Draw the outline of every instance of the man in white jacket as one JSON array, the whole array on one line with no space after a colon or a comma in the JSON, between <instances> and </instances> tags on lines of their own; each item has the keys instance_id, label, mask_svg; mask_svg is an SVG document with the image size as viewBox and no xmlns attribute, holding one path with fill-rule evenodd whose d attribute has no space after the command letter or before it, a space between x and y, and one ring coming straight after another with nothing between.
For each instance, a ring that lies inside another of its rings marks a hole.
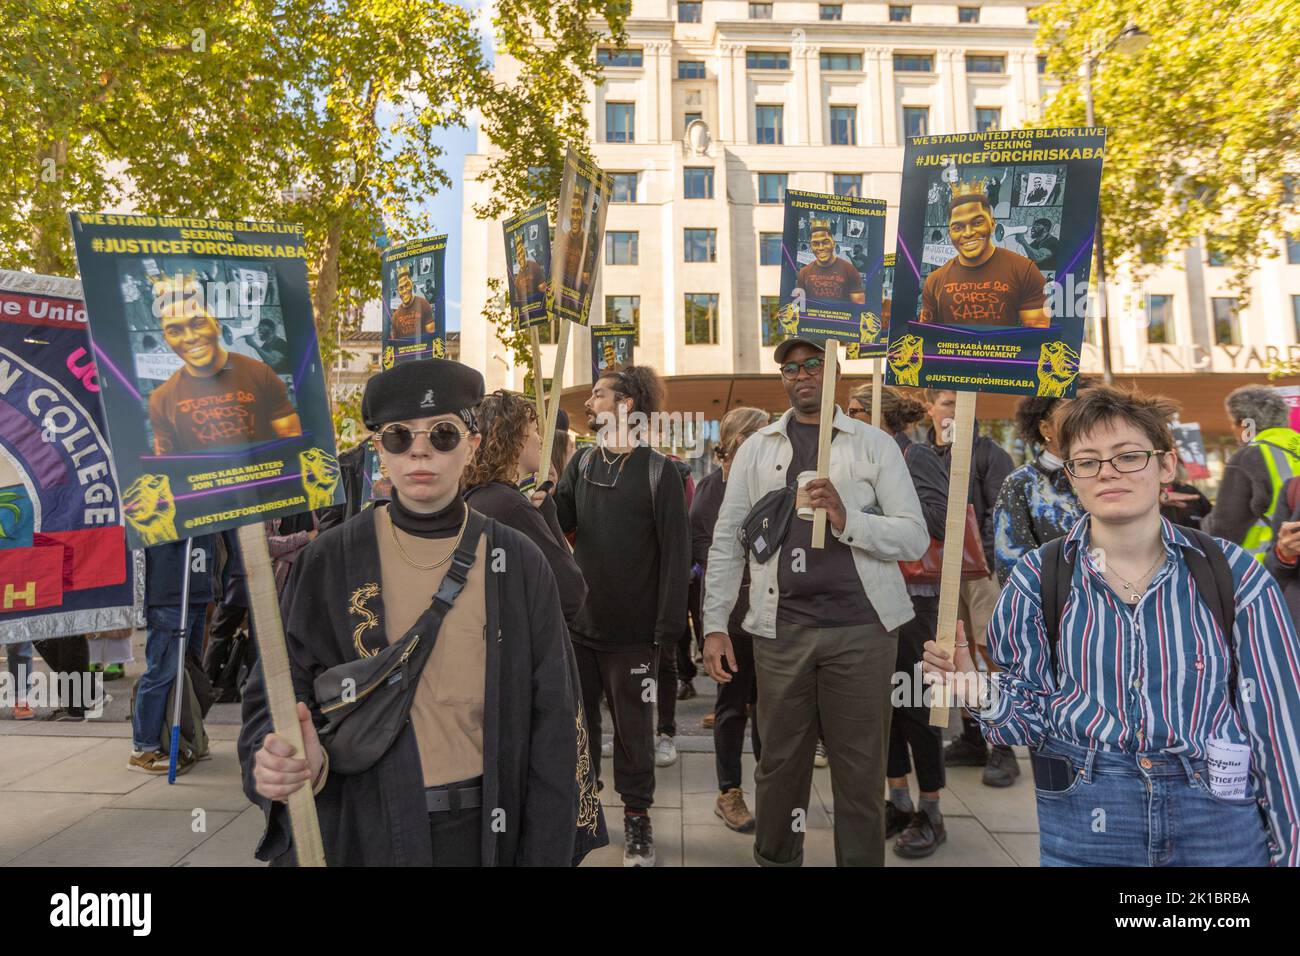
<instances>
[{"instance_id":1,"label":"man in white jacket","mask_svg":"<svg viewBox=\"0 0 1300 956\"><path fill-rule=\"evenodd\" d=\"M897 561L920 559L930 542L919 502L897 442L884 433L835 409L828 479L807 483L808 504L827 509L829 532L823 549L810 548L812 521L793 514L785 538L766 562L750 561L750 608L742 626L753 635L763 753L756 775L755 860L761 865L801 865L816 742L820 730L829 754L835 811L835 842L837 865L884 865L884 760L891 716L890 693L899 626L914 615ZM815 342L791 337L774 350L792 409L743 443L733 463L710 550L704 596L705 663L711 677L725 681L736 666L726 620L736 600L746 557L736 534L753 505L769 491L796 484L800 472L815 470L825 350Z\"/></svg>"}]
</instances>

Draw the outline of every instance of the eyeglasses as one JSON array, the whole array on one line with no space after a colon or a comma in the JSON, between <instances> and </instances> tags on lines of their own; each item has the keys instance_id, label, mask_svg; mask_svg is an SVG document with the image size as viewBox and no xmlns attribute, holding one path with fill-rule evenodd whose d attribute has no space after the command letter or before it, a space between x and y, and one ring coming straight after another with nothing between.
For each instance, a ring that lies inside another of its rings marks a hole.
<instances>
[{"instance_id":1,"label":"eyeglasses","mask_svg":"<svg viewBox=\"0 0 1300 956\"><path fill-rule=\"evenodd\" d=\"M847 410L847 414L852 417L865 419L869 416L865 408L859 407L849 407Z\"/></svg>"},{"instance_id":2,"label":"eyeglasses","mask_svg":"<svg viewBox=\"0 0 1300 956\"><path fill-rule=\"evenodd\" d=\"M798 377L801 368L811 376L819 375L825 363L825 359L821 357L811 357L799 362L788 362L781 365L780 369L782 376L788 379L794 379Z\"/></svg>"},{"instance_id":3,"label":"eyeglasses","mask_svg":"<svg viewBox=\"0 0 1300 956\"><path fill-rule=\"evenodd\" d=\"M434 450L445 453L453 451L469 431L444 420L430 428L414 430L401 423L389 424L379 434L380 445L389 453L397 455L405 454L413 446L416 435L426 435Z\"/></svg>"},{"instance_id":4,"label":"eyeglasses","mask_svg":"<svg viewBox=\"0 0 1300 956\"><path fill-rule=\"evenodd\" d=\"M1154 450L1145 450L1121 453L1108 459L1086 458L1077 458L1063 462L1066 469L1074 478L1095 478L1100 474L1102 466L1108 462L1119 473L1135 473L1145 469L1151 457L1165 452Z\"/></svg>"}]
</instances>

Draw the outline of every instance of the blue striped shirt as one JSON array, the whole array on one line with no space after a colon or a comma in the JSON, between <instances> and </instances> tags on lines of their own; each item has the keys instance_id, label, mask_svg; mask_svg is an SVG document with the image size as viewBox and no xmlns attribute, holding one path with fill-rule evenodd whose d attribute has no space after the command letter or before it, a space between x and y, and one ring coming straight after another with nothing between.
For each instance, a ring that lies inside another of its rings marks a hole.
<instances>
[{"instance_id":1,"label":"blue striped shirt","mask_svg":"<svg viewBox=\"0 0 1300 956\"><path fill-rule=\"evenodd\" d=\"M1104 751L1182 753L1193 759L1204 759L1208 739L1249 744L1252 754L1251 773L1268 812L1275 865L1299 865L1300 769L1300 645L1280 589L1261 564L1240 547L1219 539L1234 577L1239 678L1238 711L1233 710L1227 690L1230 661L1224 637L1208 607L1200 601L1181 549L1198 547L1177 527L1162 518L1162 534L1168 558L1137 605L1127 605L1107 584L1090 555L1089 516L1083 516L1066 536L1065 557L1075 562L1072 589L1064 600L1058 646L1060 677L1053 675L1040 598L1041 551L1030 551L1017 563L995 608L988 630L989 653L1004 672L996 676L997 690L980 719L990 743L1035 745L1048 736Z\"/></svg>"}]
</instances>

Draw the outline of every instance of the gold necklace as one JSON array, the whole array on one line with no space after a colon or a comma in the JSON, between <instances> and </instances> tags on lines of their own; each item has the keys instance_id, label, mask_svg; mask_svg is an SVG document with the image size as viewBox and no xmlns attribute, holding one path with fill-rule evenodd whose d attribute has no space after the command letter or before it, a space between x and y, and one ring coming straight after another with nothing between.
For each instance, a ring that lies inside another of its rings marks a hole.
<instances>
[{"instance_id":1,"label":"gold necklace","mask_svg":"<svg viewBox=\"0 0 1300 956\"><path fill-rule=\"evenodd\" d=\"M1128 602L1136 604L1140 598L1143 592L1138 590L1135 585L1126 580L1117 572L1113 572L1125 591L1129 592ZM1148 571L1139 578L1135 579L1138 582L1147 580L1158 568L1165 560L1167 556L1163 551Z\"/></svg>"},{"instance_id":2,"label":"gold necklace","mask_svg":"<svg viewBox=\"0 0 1300 956\"><path fill-rule=\"evenodd\" d=\"M607 466L611 466L627 453L618 453L613 460L607 457L604 446L602 444L599 448L602 459Z\"/></svg>"},{"instance_id":3,"label":"gold necklace","mask_svg":"<svg viewBox=\"0 0 1300 956\"><path fill-rule=\"evenodd\" d=\"M427 571L436 569L449 561L459 546L467 527L469 507L465 505L465 514L458 534L452 544L451 548L443 558L431 565L421 565L411 559L407 554L402 546L390 511L389 518L390 532L399 555L409 566L417 570Z\"/></svg>"}]
</instances>

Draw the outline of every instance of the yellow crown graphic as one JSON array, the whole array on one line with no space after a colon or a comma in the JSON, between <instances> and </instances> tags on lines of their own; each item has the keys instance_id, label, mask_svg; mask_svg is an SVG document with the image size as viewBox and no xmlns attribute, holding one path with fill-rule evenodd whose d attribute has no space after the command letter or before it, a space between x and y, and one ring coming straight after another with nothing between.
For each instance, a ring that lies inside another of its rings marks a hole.
<instances>
[{"instance_id":1,"label":"yellow crown graphic","mask_svg":"<svg viewBox=\"0 0 1300 956\"><path fill-rule=\"evenodd\" d=\"M987 199L987 187L991 180L987 178L980 178L970 181L953 183L950 188L952 204L956 204L960 200Z\"/></svg>"},{"instance_id":2,"label":"yellow crown graphic","mask_svg":"<svg viewBox=\"0 0 1300 956\"><path fill-rule=\"evenodd\" d=\"M810 234L820 230L830 232L831 228L829 220L821 219L812 219L810 225Z\"/></svg>"}]
</instances>

